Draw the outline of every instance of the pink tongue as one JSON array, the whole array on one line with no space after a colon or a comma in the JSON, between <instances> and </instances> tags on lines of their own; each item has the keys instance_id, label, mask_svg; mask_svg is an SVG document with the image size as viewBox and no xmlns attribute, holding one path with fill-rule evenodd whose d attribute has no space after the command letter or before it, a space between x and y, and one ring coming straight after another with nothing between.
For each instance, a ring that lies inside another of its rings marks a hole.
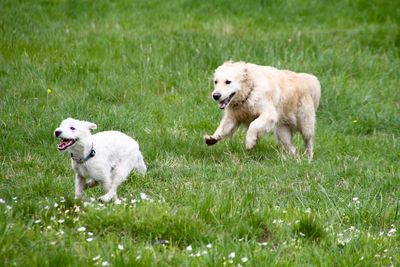
<instances>
[{"instance_id":1,"label":"pink tongue","mask_svg":"<svg viewBox=\"0 0 400 267\"><path fill-rule=\"evenodd\" d=\"M62 142L58 145L58 149L62 150L64 149L73 143L73 140L62 140Z\"/></svg>"},{"instance_id":2,"label":"pink tongue","mask_svg":"<svg viewBox=\"0 0 400 267\"><path fill-rule=\"evenodd\" d=\"M226 103L225 99L224 101L219 102L219 108L221 109L225 108L226 104Z\"/></svg>"}]
</instances>

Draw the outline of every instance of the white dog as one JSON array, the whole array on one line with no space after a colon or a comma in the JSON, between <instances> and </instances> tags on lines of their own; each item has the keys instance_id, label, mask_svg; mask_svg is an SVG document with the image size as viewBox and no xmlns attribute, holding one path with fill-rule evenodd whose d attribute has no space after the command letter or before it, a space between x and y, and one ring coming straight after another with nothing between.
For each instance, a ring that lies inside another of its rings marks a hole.
<instances>
[{"instance_id":1,"label":"white dog","mask_svg":"<svg viewBox=\"0 0 400 267\"><path fill-rule=\"evenodd\" d=\"M99 201L108 202L112 199L117 200L117 188L128 176L133 169L136 169L140 174L144 175L147 169L145 164L137 142L130 137L118 131L106 131L97 133L92 135L90 130L98 128L96 124L89 122L69 118L63 120L59 128L55 129L54 134L56 138L61 138L61 142L58 146L59 151L67 151L71 153L71 158L72 166L76 173L75 195L76 199L81 197L84 189L94 186L99 182L103 184L106 194L99 198Z\"/></svg>"},{"instance_id":2,"label":"white dog","mask_svg":"<svg viewBox=\"0 0 400 267\"><path fill-rule=\"evenodd\" d=\"M265 133L274 129L278 139L289 153L295 154L296 150L292 142L292 136L297 131L301 132L305 145L305 153L310 161L313 156L313 141L316 121L315 114L319 104L321 91L319 81L315 76L304 73L297 73L286 70L281 70L271 67L255 65L250 63L229 61L218 67L214 74L214 90L211 97L218 102L220 109L225 109L225 114L218 128L212 136L205 135L205 141L208 145L212 145L229 135L233 134L240 124L244 124L248 129L246 135L246 149L252 149L259 138Z\"/></svg>"}]
</instances>

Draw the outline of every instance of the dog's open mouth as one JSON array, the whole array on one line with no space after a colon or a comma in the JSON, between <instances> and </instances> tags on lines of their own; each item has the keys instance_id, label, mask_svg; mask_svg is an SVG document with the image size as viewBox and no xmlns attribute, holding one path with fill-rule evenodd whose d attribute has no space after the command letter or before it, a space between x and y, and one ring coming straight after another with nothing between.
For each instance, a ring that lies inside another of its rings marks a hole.
<instances>
[{"instance_id":1,"label":"dog's open mouth","mask_svg":"<svg viewBox=\"0 0 400 267\"><path fill-rule=\"evenodd\" d=\"M219 102L219 108L221 109L225 109L225 108L229 103L235 94L235 92L230 95L230 96Z\"/></svg>"},{"instance_id":2,"label":"dog's open mouth","mask_svg":"<svg viewBox=\"0 0 400 267\"><path fill-rule=\"evenodd\" d=\"M62 151L63 150L64 150L73 145L76 141L77 140L71 139L63 139L62 138L61 143L58 144L58 150Z\"/></svg>"}]
</instances>

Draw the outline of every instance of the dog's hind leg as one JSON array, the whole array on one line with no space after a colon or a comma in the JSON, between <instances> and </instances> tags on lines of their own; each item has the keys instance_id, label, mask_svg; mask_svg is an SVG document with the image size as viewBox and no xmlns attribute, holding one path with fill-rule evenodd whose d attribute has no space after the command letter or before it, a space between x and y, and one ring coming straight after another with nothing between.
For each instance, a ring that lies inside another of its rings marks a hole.
<instances>
[{"instance_id":1,"label":"dog's hind leg","mask_svg":"<svg viewBox=\"0 0 400 267\"><path fill-rule=\"evenodd\" d=\"M276 130L276 135L278 139L282 144L288 153L295 155L296 153L296 149L292 142L292 131L289 126L285 125L279 125Z\"/></svg>"},{"instance_id":2,"label":"dog's hind leg","mask_svg":"<svg viewBox=\"0 0 400 267\"><path fill-rule=\"evenodd\" d=\"M103 202L108 202L112 199L117 200L117 190L120 184L127 178L129 174L132 169L132 162L130 161L122 165L118 166L118 168L115 168L111 175L112 176L111 180L107 186L105 183L104 187L106 192L107 193L98 199Z\"/></svg>"},{"instance_id":3,"label":"dog's hind leg","mask_svg":"<svg viewBox=\"0 0 400 267\"><path fill-rule=\"evenodd\" d=\"M304 141L305 151L306 157L307 155L308 160L312 160L313 156L313 144L315 128L315 124L316 120L315 116L315 112L312 105L311 107L310 103L309 105L303 105L300 109L300 111L298 115L299 129L302 135ZM311 98L307 98L303 100L306 101L311 102Z\"/></svg>"}]
</instances>

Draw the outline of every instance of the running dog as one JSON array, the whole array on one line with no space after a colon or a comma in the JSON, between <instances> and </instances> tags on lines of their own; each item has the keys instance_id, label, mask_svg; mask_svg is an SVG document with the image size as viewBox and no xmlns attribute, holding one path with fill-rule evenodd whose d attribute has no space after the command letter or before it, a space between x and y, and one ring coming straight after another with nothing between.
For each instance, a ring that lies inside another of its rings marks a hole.
<instances>
[{"instance_id":1,"label":"running dog","mask_svg":"<svg viewBox=\"0 0 400 267\"><path fill-rule=\"evenodd\" d=\"M305 146L305 154L310 161L313 157L313 143L316 120L316 111L319 105L321 92L320 83L316 77L310 74L293 72L249 63L228 61L216 69L214 75L214 90L211 97L218 102L219 108L225 111L219 126L213 135L205 135L204 138L207 145L212 145L224 138L233 134L240 124L244 124L247 128L245 148L249 150L254 147L257 141L263 134L274 130L278 139L290 154L296 154L296 149L292 142L294 132L300 132L303 138Z\"/></svg>"},{"instance_id":2,"label":"running dog","mask_svg":"<svg viewBox=\"0 0 400 267\"><path fill-rule=\"evenodd\" d=\"M147 170L142 154L139 149L138 143L130 137L118 131L104 131L92 135L91 130L96 129L97 125L93 123L69 118L62 121L59 127L54 132L54 136L62 140L58 145L58 151L69 151L71 156L72 167L76 173L75 190L75 198L81 198L84 189L94 186L99 182L103 184L105 194L98 199L103 202L108 202L112 199L117 200L117 187L125 180L133 169L144 176Z\"/></svg>"}]
</instances>

